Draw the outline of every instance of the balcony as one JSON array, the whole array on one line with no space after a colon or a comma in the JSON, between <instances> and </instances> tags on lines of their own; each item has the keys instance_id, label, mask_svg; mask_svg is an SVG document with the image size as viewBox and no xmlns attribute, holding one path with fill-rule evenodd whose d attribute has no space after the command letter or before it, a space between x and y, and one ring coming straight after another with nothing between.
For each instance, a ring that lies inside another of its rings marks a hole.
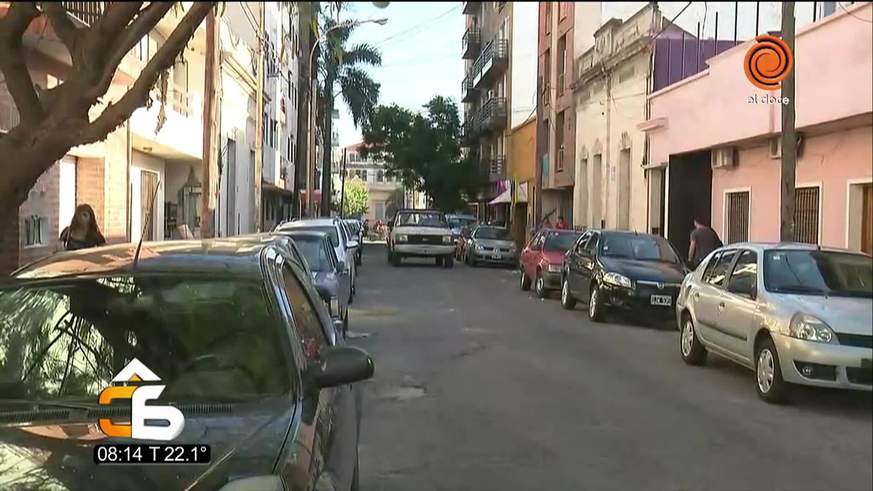
<instances>
[{"instance_id":1,"label":"balcony","mask_svg":"<svg viewBox=\"0 0 873 491\"><path fill-rule=\"evenodd\" d=\"M470 27L465 33L462 38L462 59L474 59L479 54L480 46L480 33L478 28Z\"/></svg>"},{"instance_id":2,"label":"balcony","mask_svg":"<svg viewBox=\"0 0 873 491\"><path fill-rule=\"evenodd\" d=\"M461 102L472 102L478 97L479 93L477 89L473 87L472 79L468 76L462 80L462 89L461 91L462 95Z\"/></svg>"},{"instance_id":3,"label":"balcony","mask_svg":"<svg viewBox=\"0 0 873 491\"><path fill-rule=\"evenodd\" d=\"M465 15L470 15L474 14L479 10L481 2L463 2L462 13Z\"/></svg>"},{"instance_id":4,"label":"balcony","mask_svg":"<svg viewBox=\"0 0 873 491\"><path fill-rule=\"evenodd\" d=\"M477 115L479 129L480 127L483 132L496 132L506 128L507 120L507 106L506 99L502 97L493 97L484 103Z\"/></svg>"},{"instance_id":5,"label":"balcony","mask_svg":"<svg viewBox=\"0 0 873 491\"><path fill-rule=\"evenodd\" d=\"M493 181L502 179L505 175L505 157L502 155L496 155L488 160L488 173L489 181Z\"/></svg>"},{"instance_id":6,"label":"balcony","mask_svg":"<svg viewBox=\"0 0 873 491\"><path fill-rule=\"evenodd\" d=\"M494 78L505 70L508 64L509 47L508 40L504 39L493 39L483 47L482 51L473 66L471 72L473 76L473 86L477 88L491 82Z\"/></svg>"},{"instance_id":7,"label":"balcony","mask_svg":"<svg viewBox=\"0 0 873 491\"><path fill-rule=\"evenodd\" d=\"M477 142L479 135L479 128L475 118L475 113L469 116L462 125L461 141L464 146L473 146Z\"/></svg>"},{"instance_id":8,"label":"balcony","mask_svg":"<svg viewBox=\"0 0 873 491\"><path fill-rule=\"evenodd\" d=\"M107 2L60 2L70 15L71 15L86 25L92 26L96 24L97 20L103 15Z\"/></svg>"}]
</instances>

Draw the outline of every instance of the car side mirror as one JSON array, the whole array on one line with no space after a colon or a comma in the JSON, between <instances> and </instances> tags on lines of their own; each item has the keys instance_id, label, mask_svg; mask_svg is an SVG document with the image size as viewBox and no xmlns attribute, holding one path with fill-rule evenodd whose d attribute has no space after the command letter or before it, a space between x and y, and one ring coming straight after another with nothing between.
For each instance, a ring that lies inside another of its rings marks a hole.
<instances>
[{"instance_id":1,"label":"car side mirror","mask_svg":"<svg viewBox=\"0 0 873 491\"><path fill-rule=\"evenodd\" d=\"M344 261L339 261L337 265L337 269L339 273L344 273L348 270Z\"/></svg>"},{"instance_id":2,"label":"car side mirror","mask_svg":"<svg viewBox=\"0 0 873 491\"><path fill-rule=\"evenodd\" d=\"M349 346L334 346L322 350L320 361L310 363L303 375L305 389L311 391L353 383L371 378L374 373L374 362L368 353L360 348Z\"/></svg>"},{"instance_id":3,"label":"car side mirror","mask_svg":"<svg viewBox=\"0 0 873 491\"><path fill-rule=\"evenodd\" d=\"M358 241L354 240L349 240L346 245L346 249L353 249L358 247L359 245Z\"/></svg>"},{"instance_id":4,"label":"car side mirror","mask_svg":"<svg viewBox=\"0 0 873 491\"><path fill-rule=\"evenodd\" d=\"M323 300L329 304L331 300L332 295L329 289L323 284L315 283L315 287L318 293Z\"/></svg>"}]
</instances>

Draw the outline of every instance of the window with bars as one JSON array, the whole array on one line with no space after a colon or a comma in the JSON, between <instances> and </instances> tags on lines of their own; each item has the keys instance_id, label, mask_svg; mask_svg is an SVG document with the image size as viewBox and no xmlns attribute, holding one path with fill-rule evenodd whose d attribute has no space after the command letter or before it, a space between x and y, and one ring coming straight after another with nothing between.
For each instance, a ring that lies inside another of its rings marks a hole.
<instances>
[{"instance_id":1,"label":"window with bars","mask_svg":"<svg viewBox=\"0 0 873 491\"><path fill-rule=\"evenodd\" d=\"M749 237L750 191L739 191L737 192L729 192L726 196L726 244L748 241Z\"/></svg>"},{"instance_id":2,"label":"window with bars","mask_svg":"<svg viewBox=\"0 0 873 491\"><path fill-rule=\"evenodd\" d=\"M809 187L797 187L795 190L795 211L794 215L795 227L795 240L799 242L817 244L819 240L819 207L820 187L816 186Z\"/></svg>"}]
</instances>

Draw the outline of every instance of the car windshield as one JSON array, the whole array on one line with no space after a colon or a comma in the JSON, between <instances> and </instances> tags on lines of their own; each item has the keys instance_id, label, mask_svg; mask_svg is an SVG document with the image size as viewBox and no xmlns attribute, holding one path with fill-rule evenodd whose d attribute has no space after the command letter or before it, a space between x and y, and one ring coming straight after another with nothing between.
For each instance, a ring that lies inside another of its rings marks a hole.
<instances>
[{"instance_id":1,"label":"car windshield","mask_svg":"<svg viewBox=\"0 0 873 491\"><path fill-rule=\"evenodd\" d=\"M329 236L331 243L334 247L338 247L340 243L337 228L334 226L324 225L326 226L300 226L294 227L290 230L297 231L313 231L325 233Z\"/></svg>"},{"instance_id":2,"label":"car windshield","mask_svg":"<svg viewBox=\"0 0 873 491\"><path fill-rule=\"evenodd\" d=\"M274 318L263 286L256 281L225 276L221 278L164 274L69 280L41 286L5 287L0 291L0 413L3 400L78 401L97 404L100 391L111 385L113 377L135 358L156 374L166 386L160 399L172 401L224 401L256 398L287 393L291 385L285 368L288 357L282 350L280 324Z\"/></svg>"},{"instance_id":3,"label":"car windshield","mask_svg":"<svg viewBox=\"0 0 873 491\"><path fill-rule=\"evenodd\" d=\"M447 228L448 224L445 217L442 213L434 212L401 212L398 217L397 222L397 227L410 226L436 227Z\"/></svg>"},{"instance_id":4,"label":"car windshield","mask_svg":"<svg viewBox=\"0 0 873 491\"><path fill-rule=\"evenodd\" d=\"M511 238L508 230L503 228L491 227L481 227L476 230L475 234L475 238L481 239L496 240L511 240Z\"/></svg>"},{"instance_id":5,"label":"car windshield","mask_svg":"<svg viewBox=\"0 0 873 491\"><path fill-rule=\"evenodd\" d=\"M664 238L655 236L645 235L615 234L605 234L601 243L601 254L605 257L611 257L638 260L677 263L681 262L670 245Z\"/></svg>"},{"instance_id":6,"label":"car windshield","mask_svg":"<svg viewBox=\"0 0 873 491\"><path fill-rule=\"evenodd\" d=\"M771 292L816 295L844 296L873 298L873 264L870 257L864 255L831 251L805 250L771 250L764 253L764 280L766 289Z\"/></svg>"},{"instance_id":7,"label":"car windshield","mask_svg":"<svg viewBox=\"0 0 873 491\"><path fill-rule=\"evenodd\" d=\"M312 236L295 236L291 235L301 253L304 257L312 272L327 272L331 270L331 264L321 238Z\"/></svg>"},{"instance_id":8,"label":"car windshield","mask_svg":"<svg viewBox=\"0 0 873 491\"><path fill-rule=\"evenodd\" d=\"M581 234L581 232L548 232L545 241L543 249L546 251L566 252L574 244Z\"/></svg>"}]
</instances>

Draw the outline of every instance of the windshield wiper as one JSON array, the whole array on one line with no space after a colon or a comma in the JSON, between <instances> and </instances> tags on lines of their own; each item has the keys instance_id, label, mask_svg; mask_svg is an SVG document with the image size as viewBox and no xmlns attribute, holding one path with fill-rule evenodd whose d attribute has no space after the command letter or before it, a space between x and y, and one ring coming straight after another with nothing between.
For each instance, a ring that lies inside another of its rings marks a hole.
<instances>
[{"instance_id":1,"label":"windshield wiper","mask_svg":"<svg viewBox=\"0 0 873 491\"><path fill-rule=\"evenodd\" d=\"M86 410L90 410L99 407L99 405L95 403L67 401L39 401L20 399L0 399L0 408L7 404L19 406L37 406L67 409Z\"/></svg>"}]
</instances>

